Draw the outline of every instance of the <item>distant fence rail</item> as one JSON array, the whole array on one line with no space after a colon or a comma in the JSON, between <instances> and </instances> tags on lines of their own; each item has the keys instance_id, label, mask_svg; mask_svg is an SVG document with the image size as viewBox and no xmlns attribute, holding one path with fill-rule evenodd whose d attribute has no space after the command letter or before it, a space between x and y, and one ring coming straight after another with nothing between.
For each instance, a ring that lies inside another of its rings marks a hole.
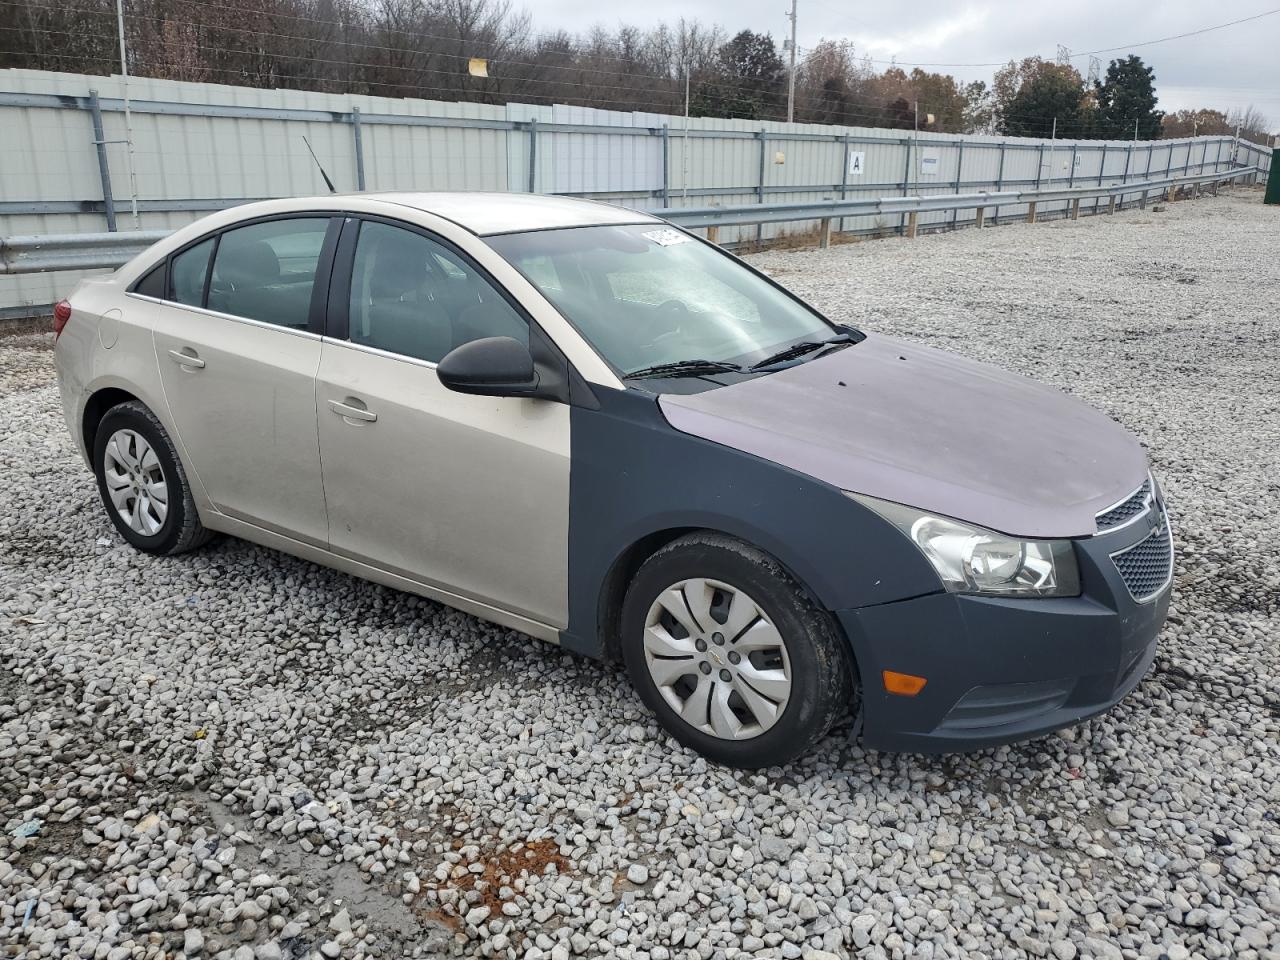
<instances>
[{"instance_id":1,"label":"distant fence rail","mask_svg":"<svg viewBox=\"0 0 1280 960\"><path fill-rule=\"evenodd\" d=\"M1255 176L1257 167L1242 167L1227 171L1191 176L1163 178L1110 186L865 199L811 203L770 203L723 207L673 208L650 211L684 228L708 230L709 238L715 240L719 227L819 220L822 246L829 244L832 222L843 217L878 215L907 216L906 237L916 236L919 213L974 210L976 225L983 225L986 210L998 211L1001 206L1027 206L1026 219L1035 223L1039 203L1067 201L1066 216L1078 217L1084 200L1105 201L1111 211L1128 196L1138 196L1142 204L1153 194L1209 186L1216 191L1217 185ZM0 237L0 274L26 274L117 267L169 234L170 230Z\"/></svg>"}]
</instances>

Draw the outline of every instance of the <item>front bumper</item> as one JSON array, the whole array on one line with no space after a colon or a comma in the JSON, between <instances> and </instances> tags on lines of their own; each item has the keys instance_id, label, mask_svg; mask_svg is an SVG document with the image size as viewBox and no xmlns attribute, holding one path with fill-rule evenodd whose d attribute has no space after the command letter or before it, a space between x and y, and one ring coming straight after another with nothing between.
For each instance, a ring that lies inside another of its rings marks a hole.
<instances>
[{"instance_id":1,"label":"front bumper","mask_svg":"<svg viewBox=\"0 0 1280 960\"><path fill-rule=\"evenodd\" d=\"M1110 555L1129 548L1151 534L1145 523L1075 542L1083 593L1075 598L1009 599L941 593L886 604L836 612L853 647L863 681L863 743L872 749L932 753L969 750L1036 737L1107 711L1139 684L1155 657L1156 639L1166 619L1171 589L1168 583L1144 602L1133 599ZM886 693L880 680L883 669L927 677L925 688L913 698Z\"/></svg>"}]
</instances>

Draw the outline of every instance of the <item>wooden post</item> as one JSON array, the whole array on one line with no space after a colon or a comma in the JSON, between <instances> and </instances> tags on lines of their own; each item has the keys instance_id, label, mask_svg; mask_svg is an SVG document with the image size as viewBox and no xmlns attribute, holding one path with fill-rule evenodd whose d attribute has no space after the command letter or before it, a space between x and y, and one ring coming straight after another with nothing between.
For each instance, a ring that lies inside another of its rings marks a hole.
<instances>
[{"instance_id":1,"label":"wooden post","mask_svg":"<svg viewBox=\"0 0 1280 960\"><path fill-rule=\"evenodd\" d=\"M983 228L985 216L985 208L980 206L976 208L975 221L975 227L979 229Z\"/></svg>"},{"instance_id":2,"label":"wooden post","mask_svg":"<svg viewBox=\"0 0 1280 960\"><path fill-rule=\"evenodd\" d=\"M1036 221L1036 208L1037 206L1036 201L1030 201L1028 205L1027 222L1034 224Z\"/></svg>"},{"instance_id":3,"label":"wooden post","mask_svg":"<svg viewBox=\"0 0 1280 960\"><path fill-rule=\"evenodd\" d=\"M1071 220L1078 220L1080 213L1080 198L1073 198L1071 206Z\"/></svg>"},{"instance_id":4,"label":"wooden post","mask_svg":"<svg viewBox=\"0 0 1280 960\"><path fill-rule=\"evenodd\" d=\"M712 244L718 244L718 226L713 225L707 228L707 240Z\"/></svg>"},{"instance_id":5,"label":"wooden post","mask_svg":"<svg viewBox=\"0 0 1280 960\"><path fill-rule=\"evenodd\" d=\"M1197 183L1193 185L1193 189L1192 198L1197 200L1200 196L1201 190L1201 184Z\"/></svg>"},{"instance_id":6,"label":"wooden post","mask_svg":"<svg viewBox=\"0 0 1280 960\"><path fill-rule=\"evenodd\" d=\"M829 248L831 242L832 224L832 219L828 217L820 220L820 248L824 249Z\"/></svg>"},{"instance_id":7,"label":"wooden post","mask_svg":"<svg viewBox=\"0 0 1280 960\"><path fill-rule=\"evenodd\" d=\"M909 213L906 237L912 239L916 238L918 229L918 212L914 211Z\"/></svg>"},{"instance_id":8,"label":"wooden post","mask_svg":"<svg viewBox=\"0 0 1280 960\"><path fill-rule=\"evenodd\" d=\"M1109 197L1108 214L1114 215L1116 211L1117 198L1114 194Z\"/></svg>"}]
</instances>

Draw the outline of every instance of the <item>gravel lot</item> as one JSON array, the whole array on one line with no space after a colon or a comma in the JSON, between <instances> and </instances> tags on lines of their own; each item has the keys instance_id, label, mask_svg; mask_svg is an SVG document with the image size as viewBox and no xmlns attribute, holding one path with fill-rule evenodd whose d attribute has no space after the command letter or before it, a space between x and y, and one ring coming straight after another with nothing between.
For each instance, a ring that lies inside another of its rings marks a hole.
<instances>
[{"instance_id":1,"label":"gravel lot","mask_svg":"<svg viewBox=\"0 0 1280 960\"><path fill-rule=\"evenodd\" d=\"M0 338L0 956L128 958L197 955L232 958L422 956L702 958L761 957L1280 957L1280 566L1278 540L1280 209L1263 207L1259 190L1232 195L1108 217L758 255L754 260L837 318L936 344L1053 382L1111 413L1148 443L1174 517L1179 549L1175 602L1153 673L1114 713L1059 736L969 756L931 758L863 752L839 729L804 762L760 776L714 768L669 741L640 707L619 667L583 660L441 607L234 540L167 561L132 552L112 531L60 417L47 334Z\"/></svg>"}]
</instances>

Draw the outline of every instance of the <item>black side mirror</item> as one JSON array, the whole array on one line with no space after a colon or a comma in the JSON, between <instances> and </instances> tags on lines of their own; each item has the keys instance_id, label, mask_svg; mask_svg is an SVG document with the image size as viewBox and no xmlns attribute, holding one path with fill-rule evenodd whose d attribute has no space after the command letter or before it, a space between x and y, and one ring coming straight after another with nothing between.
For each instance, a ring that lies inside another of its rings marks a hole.
<instances>
[{"instance_id":1,"label":"black side mirror","mask_svg":"<svg viewBox=\"0 0 1280 960\"><path fill-rule=\"evenodd\" d=\"M466 394L494 396L527 396L536 395L540 380L529 348L511 337L488 337L466 343L452 350L439 361L436 371L440 382L449 389Z\"/></svg>"}]
</instances>

